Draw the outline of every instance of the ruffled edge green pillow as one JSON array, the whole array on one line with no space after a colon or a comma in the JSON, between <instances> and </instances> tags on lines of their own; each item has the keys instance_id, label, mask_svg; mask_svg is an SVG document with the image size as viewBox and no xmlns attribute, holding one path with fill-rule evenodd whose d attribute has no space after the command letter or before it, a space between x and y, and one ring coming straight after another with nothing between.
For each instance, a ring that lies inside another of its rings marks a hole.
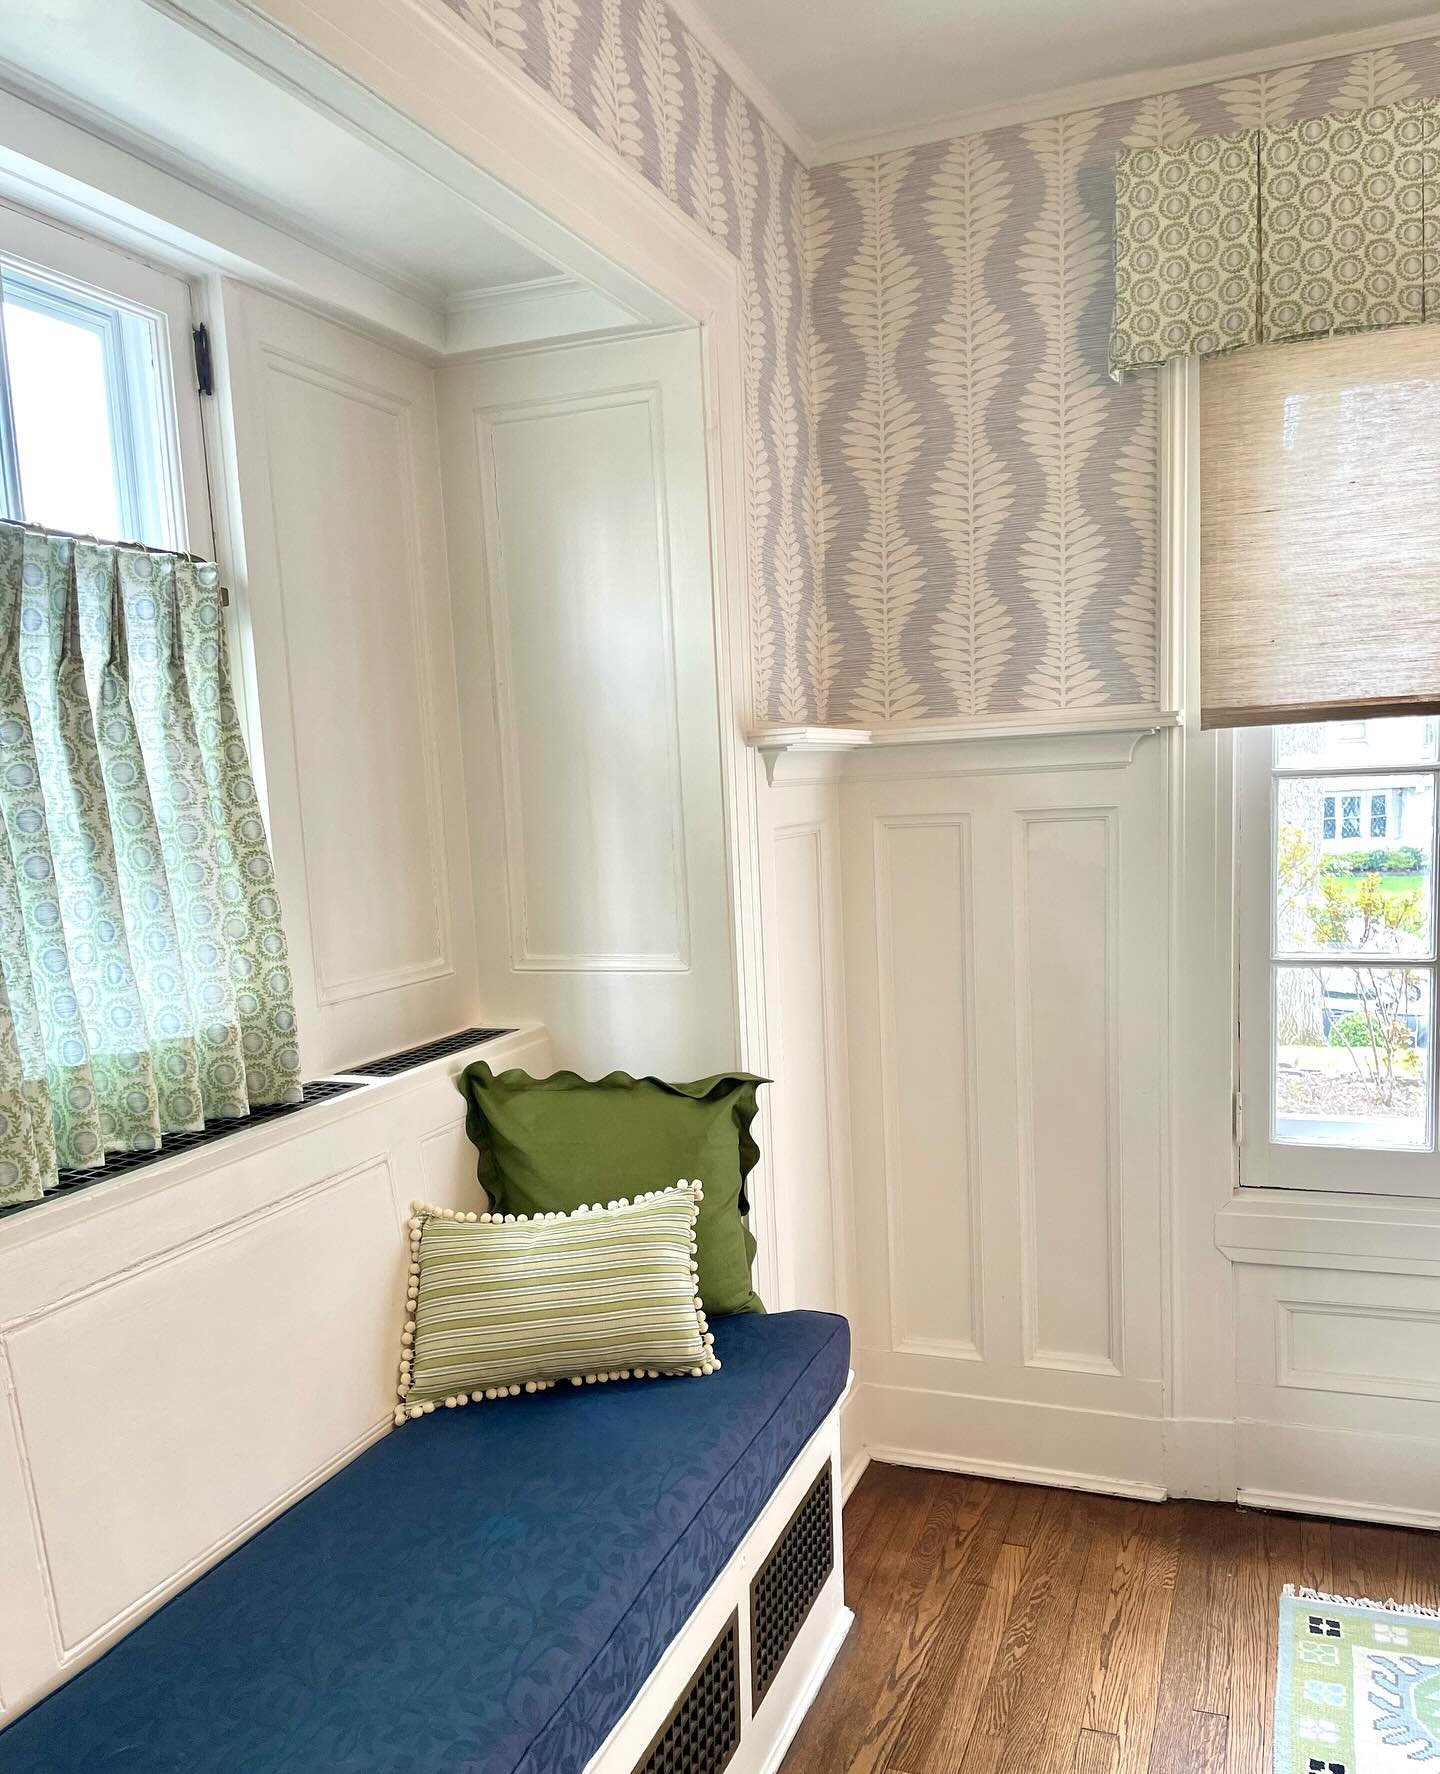
<instances>
[{"instance_id":1,"label":"ruffled edge green pillow","mask_svg":"<svg viewBox=\"0 0 1440 1774\"><path fill-rule=\"evenodd\" d=\"M593 1081L567 1070L537 1079L520 1068L496 1073L482 1060L463 1070L456 1082L467 1100L466 1130L478 1153L477 1175L496 1209L508 1213L570 1212L582 1204L593 1207L627 1194L670 1187L680 1178L697 1178L705 1187L697 1231L701 1291L706 1311L714 1316L765 1310L750 1282L756 1243L742 1217L750 1210L745 1183L760 1157L751 1127L758 1111L757 1090L768 1079L732 1071L685 1084L617 1071Z\"/></svg>"}]
</instances>

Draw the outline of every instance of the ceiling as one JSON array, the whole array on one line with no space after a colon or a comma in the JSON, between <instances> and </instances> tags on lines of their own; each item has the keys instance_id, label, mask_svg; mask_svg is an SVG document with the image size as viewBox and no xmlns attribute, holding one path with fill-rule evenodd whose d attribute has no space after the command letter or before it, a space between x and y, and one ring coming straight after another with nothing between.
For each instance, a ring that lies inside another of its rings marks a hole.
<instances>
[{"instance_id":1,"label":"ceiling","mask_svg":"<svg viewBox=\"0 0 1440 1774\"><path fill-rule=\"evenodd\" d=\"M677 7L778 125L782 123L805 160L828 160L1045 113L1202 79L1313 57L1266 54L1332 35L1346 39L1335 50L1365 47L1367 40L1401 40L1407 20L1436 28L1434 8L1398 0L1152 0L879 0L681 0Z\"/></svg>"}]
</instances>

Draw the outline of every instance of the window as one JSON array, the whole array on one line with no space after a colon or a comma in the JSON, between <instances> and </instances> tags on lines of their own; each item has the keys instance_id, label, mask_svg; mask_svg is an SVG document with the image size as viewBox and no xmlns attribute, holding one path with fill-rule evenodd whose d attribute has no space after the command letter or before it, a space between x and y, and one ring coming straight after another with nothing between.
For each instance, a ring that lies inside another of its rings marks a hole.
<instances>
[{"instance_id":1,"label":"window","mask_svg":"<svg viewBox=\"0 0 1440 1774\"><path fill-rule=\"evenodd\" d=\"M1434 862L1440 753L1440 719L1416 716L1335 725L1309 724L1246 731L1240 742L1240 1043L1242 1099L1247 1108L1240 1181L1253 1185L1393 1193L1440 1193L1435 1071L1432 1060L1437 960Z\"/></svg>"},{"instance_id":2,"label":"window","mask_svg":"<svg viewBox=\"0 0 1440 1774\"><path fill-rule=\"evenodd\" d=\"M199 410L190 367L190 293L184 281L102 245L0 205L0 516L98 537L203 553L213 550Z\"/></svg>"}]
</instances>

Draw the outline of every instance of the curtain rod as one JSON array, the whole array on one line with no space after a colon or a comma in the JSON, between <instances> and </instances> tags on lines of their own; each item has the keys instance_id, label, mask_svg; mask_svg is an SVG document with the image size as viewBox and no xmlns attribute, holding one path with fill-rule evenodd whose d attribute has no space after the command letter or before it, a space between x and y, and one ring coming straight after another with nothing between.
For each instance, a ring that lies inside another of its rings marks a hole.
<instances>
[{"instance_id":1,"label":"curtain rod","mask_svg":"<svg viewBox=\"0 0 1440 1774\"><path fill-rule=\"evenodd\" d=\"M36 532L52 538L79 542L149 554L163 554L195 564L216 565L212 557L168 548L158 548L139 542L100 538L92 533L81 533L60 529L23 519L0 517L0 524ZM222 584L219 589L222 606L228 607L230 600L229 589Z\"/></svg>"}]
</instances>

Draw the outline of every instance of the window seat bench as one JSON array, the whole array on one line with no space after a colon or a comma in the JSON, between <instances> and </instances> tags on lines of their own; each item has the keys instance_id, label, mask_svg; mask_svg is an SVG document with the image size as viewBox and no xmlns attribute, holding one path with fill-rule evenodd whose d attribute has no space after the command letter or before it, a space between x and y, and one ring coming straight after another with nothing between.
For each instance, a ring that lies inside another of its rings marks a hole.
<instances>
[{"instance_id":1,"label":"window seat bench","mask_svg":"<svg viewBox=\"0 0 1440 1774\"><path fill-rule=\"evenodd\" d=\"M775 1766L849 1624L841 1593L836 1421L850 1356L847 1324L829 1314L793 1312L716 1320L721 1370L710 1378L611 1383L436 1413L389 1433L150 1616L97 1661L0 1732L2 1773L275 1774L328 1769L353 1774L624 1774L636 1769L757 1771Z\"/></svg>"}]
</instances>

